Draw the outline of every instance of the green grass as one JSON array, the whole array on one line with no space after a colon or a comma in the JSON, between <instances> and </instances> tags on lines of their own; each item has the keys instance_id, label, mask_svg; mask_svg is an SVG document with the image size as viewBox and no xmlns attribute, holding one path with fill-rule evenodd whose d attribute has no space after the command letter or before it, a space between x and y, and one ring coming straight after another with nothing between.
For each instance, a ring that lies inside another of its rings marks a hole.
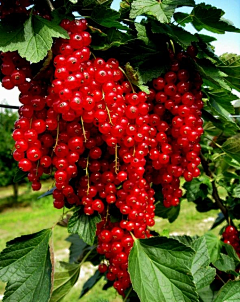
<instances>
[{"instance_id":1,"label":"green grass","mask_svg":"<svg viewBox=\"0 0 240 302\"><path fill-rule=\"evenodd\" d=\"M61 217L62 211L53 208L52 203L52 197L50 196L40 199L36 198L49 188L51 184L50 182L45 182L41 193L32 193L26 186L20 188L21 195L17 204L13 205L11 201L11 188L0 188L0 196L4 198L0 198L0 205L4 205L4 210L0 213L1 217L0 222L0 250L4 249L6 242L16 237L26 234L34 233L43 229L52 227ZM155 230L160 233L167 229L170 233L175 234L201 235L209 229L218 212L216 209L206 213L200 213L196 211L194 204L190 203L184 200L181 206L181 211L179 217L174 223L170 224L166 219L156 218ZM81 292L81 288L86 280L90 277L94 269L88 262L82 266L79 281L72 289L63 302L74 302L78 301L83 302L92 302L101 301L118 302L122 301L121 297L117 295L115 290L111 288L106 291L101 290L105 280L102 280L85 296L80 300L78 299ZM53 237L55 256L55 260L68 261L68 252L69 244L65 239L69 235L66 228L55 225L53 233ZM0 294L4 293L4 284L0 282ZM217 234L218 230L214 230L214 233Z\"/></svg>"}]
</instances>

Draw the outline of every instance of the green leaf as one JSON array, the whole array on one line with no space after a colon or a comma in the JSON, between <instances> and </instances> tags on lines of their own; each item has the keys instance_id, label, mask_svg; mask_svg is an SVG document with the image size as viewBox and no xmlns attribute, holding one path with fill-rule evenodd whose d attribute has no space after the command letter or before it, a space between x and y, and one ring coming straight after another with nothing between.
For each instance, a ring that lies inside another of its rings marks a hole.
<instances>
[{"instance_id":1,"label":"green leaf","mask_svg":"<svg viewBox=\"0 0 240 302\"><path fill-rule=\"evenodd\" d=\"M88 245L80 238L78 234L72 234L65 240L71 243L69 250L70 250L69 259L69 263L74 263L78 261L79 261L80 256L83 254L84 250Z\"/></svg>"},{"instance_id":2,"label":"green leaf","mask_svg":"<svg viewBox=\"0 0 240 302\"><path fill-rule=\"evenodd\" d=\"M74 4L78 3L78 0L69 0L70 2Z\"/></svg>"},{"instance_id":3,"label":"green leaf","mask_svg":"<svg viewBox=\"0 0 240 302\"><path fill-rule=\"evenodd\" d=\"M191 14L193 19L192 23L196 30L200 31L203 29L205 29L212 32L220 34L224 34L226 32L224 31L235 32L240 32L240 30L232 25L226 20L221 17L224 15L224 11L213 6L205 4L206 3L201 3L197 5L196 5L192 11Z\"/></svg>"},{"instance_id":4,"label":"green leaf","mask_svg":"<svg viewBox=\"0 0 240 302\"><path fill-rule=\"evenodd\" d=\"M178 13L174 13L173 17L174 19L179 25L184 26L188 23L189 23L193 20L192 19L191 15L187 14L188 13L176 12Z\"/></svg>"},{"instance_id":5,"label":"green leaf","mask_svg":"<svg viewBox=\"0 0 240 302\"><path fill-rule=\"evenodd\" d=\"M19 25L16 28L0 24L1 39L0 40L0 50L5 51L13 51L17 50L21 56L34 63L41 61L47 54L49 49L51 49L54 37L59 38L69 38L67 32L61 27L55 23L47 20L38 16L30 16L24 24L25 25ZM3 34L4 29L5 33Z\"/></svg>"},{"instance_id":6,"label":"green leaf","mask_svg":"<svg viewBox=\"0 0 240 302\"><path fill-rule=\"evenodd\" d=\"M222 55L221 54L220 58L222 62L218 64L218 68L226 74L228 75L228 78L226 79L228 82L230 86L239 91L240 91L240 55L235 54L231 53L226 53Z\"/></svg>"},{"instance_id":7,"label":"green leaf","mask_svg":"<svg viewBox=\"0 0 240 302\"><path fill-rule=\"evenodd\" d=\"M205 237L208 250L208 253L210 258L210 262L212 263L216 261L220 256L220 254L221 248L223 243L222 242L218 237L213 234L209 232L208 232L203 236Z\"/></svg>"},{"instance_id":8,"label":"green leaf","mask_svg":"<svg viewBox=\"0 0 240 302\"><path fill-rule=\"evenodd\" d=\"M16 183L20 182L21 181L27 176L28 172L25 172L21 170L20 171L19 167L14 177L13 182Z\"/></svg>"},{"instance_id":9,"label":"green leaf","mask_svg":"<svg viewBox=\"0 0 240 302\"><path fill-rule=\"evenodd\" d=\"M182 6L194 6L194 3L195 4L193 0L180 0L182 1L174 0L167 0L159 2L155 0L136 0L132 2L130 14L130 18L135 18L142 15L152 16L162 23L169 23L171 19L176 8Z\"/></svg>"},{"instance_id":10,"label":"green leaf","mask_svg":"<svg viewBox=\"0 0 240 302\"><path fill-rule=\"evenodd\" d=\"M158 203L156 206L155 213L155 215L159 217L166 218L168 219L170 223L174 222L177 218L180 212L180 205L179 205L175 207L166 208L162 203Z\"/></svg>"},{"instance_id":11,"label":"green leaf","mask_svg":"<svg viewBox=\"0 0 240 302\"><path fill-rule=\"evenodd\" d=\"M232 258L227 255L221 253L220 256L221 257L212 264L218 269L218 270L229 273L232 273L237 276L238 275L235 271L236 265L233 258Z\"/></svg>"},{"instance_id":12,"label":"green leaf","mask_svg":"<svg viewBox=\"0 0 240 302\"><path fill-rule=\"evenodd\" d=\"M198 301L196 290L190 270L191 261L194 254L192 249L173 239L162 237L154 237L156 238L144 239L135 239L134 245L129 256L129 271L133 287L142 302L150 302L169 301L173 302L186 301L191 302Z\"/></svg>"},{"instance_id":13,"label":"green leaf","mask_svg":"<svg viewBox=\"0 0 240 302\"><path fill-rule=\"evenodd\" d=\"M214 279L216 274L216 270L213 268L209 266L210 262L210 258L209 258L207 246L205 236L204 238L203 236L198 239L194 241L191 247L197 252L194 256L191 268L191 270L197 290L198 290L210 284Z\"/></svg>"},{"instance_id":14,"label":"green leaf","mask_svg":"<svg viewBox=\"0 0 240 302\"><path fill-rule=\"evenodd\" d=\"M230 156L234 159L239 163L240 163L240 134L237 134L229 138L223 143L222 148L225 153Z\"/></svg>"},{"instance_id":15,"label":"green leaf","mask_svg":"<svg viewBox=\"0 0 240 302\"><path fill-rule=\"evenodd\" d=\"M49 228L33 234L20 237L8 242L6 248L0 253L0 278L3 282L7 282L3 301L10 302L14 301L31 302L47 302L50 296L52 267L49 248L49 240L52 232Z\"/></svg>"},{"instance_id":16,"label":"green leaf","mask_svg":"<svg viewBox=\"0 0 240 302\"><path fill-rule=\"evenodd\" d=\"M239 292L240 284L240 280L236 281L229 280L222 288L221 288L214 302L235 302L240 301L240 290Z\"/></svg>"},{"instance_id":17,"label":"green leaf","mask_svg":"<svg viewBox=\"0 0 240 302\"><path fill-rule=\"evenodd\" d=\"M128 27L124 25L118 21L120 18L120 13L110 8L106 8L105 6L97 5L93 10L91 16L92 20L101 25L108 28L117 28L123 30L128 30Z\"/></svg>"},{"instance_id":18,"label":"green leaf","mask_svg":"<svg viewBox=\"0 0 240 302\"><path fill-rule=\"evenodd\" d=\"M85 242L90 245L93 245L95 240L96 234L96 228L97 230L96 224L101 221L101 218L99 214L87 215L85 215L82 209L80 210L76 210L73 215L70 219L68 223L68 232L74 234L78 234L83 240Z\"/></svg>"},{"instance_id":19,"label":"green leaf","mask_svg":"<svg viewBox=\"0 0 240 302\"><path fill-rule=\"evenodd\" d=\"M46 56L49 49L51 49L53 41L53 37L58 38L69 38L67 32L61 27L45 19L38 16L32 16L25 22L24 27L25 43L21 44L18 50L19 54L23 57L26 57L27 60L36 63L42 60Z\"/></svg>"},{"instance_id":20,"label":"green leaf","mask_svg":"<svg viewBox=\"0 0 240 302\"><path fill-rule=\"evenodd\" d=\"M57 302L62 300L62 298L66 296L72 288L77 281L79 277L80 271L80 264L71 264L63 262L60 262L54 274L54 279L53 290L50 301L48 302Z\"/></svg>"},{"instance_id":21,"label":"green leaf","mask_svg":"<svg viewBox=\"0 0 240 302\"><path fill-rule=\"evenodd\" d=\"M92 289L92 288L103 276L104 275L100 273L99 270L96 270L94 274L95 275L93 275L84 283L81 294L79 298L83 297L88 291Z\"/></svg>"}]
</instances>

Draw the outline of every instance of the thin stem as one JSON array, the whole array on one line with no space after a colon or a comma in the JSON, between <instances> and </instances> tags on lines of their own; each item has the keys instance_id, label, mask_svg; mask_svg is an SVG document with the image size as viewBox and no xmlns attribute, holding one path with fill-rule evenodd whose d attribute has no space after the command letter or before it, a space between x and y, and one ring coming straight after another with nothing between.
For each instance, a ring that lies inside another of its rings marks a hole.
<instances>
[{"instance_id":1,"label":"thin stem","mask_svg":"<svg viewBox=\"0 0 240 302\"><path fill-rule=\"evenodd\" d=\"M85 144L87 142L86 131L85 133L84 122L82 116L81 117L81 122L83 133Z\"/></svg>"},{"instance_id":2,"label":"thin stem","mask_svg":"<svg viewBox=\"0 0 240 302\"><path fill-rule=\"evenodd\" d=\"M110 124L113 125L113 123L111 117L110 111L107 105L106 104L106 108L108 115Z\"/></svg>"},{"instance_id":3,"label":"thin stem","mask_svg":"<svg viewBox=\"0 0 240 302\"><path fill-rule=\"evenodd\" d=\"M54 6L53 5L50 0L46 0L47 3L51 11L55 10Z\"/></svg>"},{"instance_id":4,"label":"thin stem","mask_svg":"<svg viewBox=\"0 0 240 302\"><path fill-rule=\"evenodd\" d=\"M225 218L228 222L228 213L226 207L223 205L218 193L218 191L214 180L212 180L212 196L216 203L218 207L222 212L225 217ZM207 161L204 157L202 153L200 153L201 164L202 164L204 171L206 174L208 176L213 179L213 175L210 169Z\"/></svg>"},{"instance_id":5,"label":"thin stem","mask_svg":"<svg viewBox=\"0 0 240 302\"><path fill-rule=\"evenodd\" d=\"M96 57L92 51L91 54L94 58L95 60L96 58Z\"/></svg>"},{"instance_id":6,"label":"thin stem","mask_svg":"<svg viewBox=\"0 0 240 302\"><path fill-rule=\"evenodd\" d=\"M108 107L106 102L105 102L107 114L108 114L110 124L113 125L111 117L110 111ZM102 96L103 94L102 100L106 101L105 100L105 95L103 90L102 92Z\"/></svg>"},{"instance_id":7,"label":"thin stem","mask_svg":"<svg viewBox=\"0 0 240 302\"><path fill-rule=\"evenodd\" d=\"M123 301L124 302L126 302L130 294L131 293L133 288L131 287L128 292Z\"/></svg>"},{"instance_id":8,"label":"thin stem","mask_svg":"<svg viewBox=\"0 0 240 302\"><path fill-rule=\"evenodd\" d=\"M94 248L90 250L83 258L79 264L80 265L82 265L88 257L92 252L94 249Z\"/></svg>"},{"instance_id":9,"label":"thin stem","mask_svg":"<svg viewBox=\"0 0 240 302\"><path fill-rule=\"evenodd\" d=\"M87 196L89 193L90 186L89 173L88 169L89 163L89 155L87 158L86 170L85 168L86 172L86 175L88 179L87 190Z\"/></svg>"},{"instance_id":10,"label":"thin stem","mask_svg":"<svg viewBox=\"0 0 240 302\"><path fill-rule=\"evenodd\" d=\"M216 273L217 276L220 280L220 282L221 280L224 285L225 283L221 277L220 277L218 273Z\"/></svg>"},{"instance_id":11,"label":"thin stem","mask_svg":"<svg viewBox=\"0 0 240 302\"><path fill-rule=\"evenodd\" d=\"M135 150L135 145L134 143L133 150L133 156L135 156L136 148Z\"/></svg>"},{"instance_id":12,"label":"thin stem","mask_svg":"<svg viewBox=\"0 0 240 302\"><path fill-rule=\"evenodd\" d=\"M36 172L36 177L38 174L38 170L40 161L38 159L37 163Z\"/></svg>"},{"instance_id":13,"label":"thin stem","mask_svg":"<svg viewBox=\"0 0 240 302\"><path fill-rule=\"evenodd\" d=\"M105 229L108 219L109 213L109 204L107 205L106 214L106 218L105 216L106 220L104 226Z\"/></svg>"},{"instance_id":14,"label":"thin stem","mask_svg":"<svg viewBox=\"0 0 240 302\"><path fill-rule=\"evenodd\" d=\"M115 148L115 161L114 159L115 165L115 173L117 174L119 170L118 159L118 155L117 150L118 146L116 143Z\"/></svg>"},{"instance_id":15,"label":"thin stem","mask_svg":"<svg viewBox=\"0 0 240 302\"><path fill-rule=\"evenodd\" d=\"M173 42L170 38L170 43L172 47L173 53L175 53L175 47Z\"/></svg>"},{"instance_id":16,"label":"thin stem","mask_svg":"<svg viewBox=\"0 0 240 302\"><path fill-rule=\"evenodd\" d=\"M57 117L58 126L57 124L57 132L56 141L53 149L54 151L57 145L58 145L59 131L59 114Z\"/></svg>"},{"instance_id":17,"label":"thin stem","mask_svg":"<svg viewBox=\"0 0 240 302\"><path fill-rule=\"evenodd\" d=\"M13 109L18 109L21 107L19 106L6 105L0 104L0 108Z\"/></svg>"},{"instance_id":18,"label":"thin stem","mask_svg":"<svg viewBox=\"0 0 240 302\"><path fill-rule=\"evenodd\" d=\"M134 94L135 92L135 91L131 82L125 71L119 66L118 68L119 68L126 77L130 84L131 88Z\"/></svg>"}]
</instances>

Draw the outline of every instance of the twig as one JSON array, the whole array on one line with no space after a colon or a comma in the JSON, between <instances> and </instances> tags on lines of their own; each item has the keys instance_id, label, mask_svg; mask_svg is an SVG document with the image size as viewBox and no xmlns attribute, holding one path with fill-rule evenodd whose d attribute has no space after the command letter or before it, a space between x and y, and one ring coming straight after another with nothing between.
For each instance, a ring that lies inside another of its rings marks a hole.
<instances>
[{"instance_id":1,"label":"twig","mask_svg":"<svg viewBox=\"0 0 240 302\"><path fill-rule=\"evenodd\" d=\"M19 106L6 105L0 104L0 108L13 109L18 109L21 107Z\"/></svg>"},{"instance_id":2,"label":"twig","mask_svg":"<svg viewBox=\"0 0 240 302\"><path fill-rule=\"evenodd\" d=\"M58 124L57 127L57 133L55 145L53 148L53 151L55 151L55 149L58 144L59 132L59 120L60 118L58 114L57 119Z\"/></svg>"},{"instance_id":3,"label":"twig","mask_svg":"<svg viewBox=\"0 0 240 302\"><path fill-rule=\"evenodd\" d=\"M55 10L54 6L53 5L50 0L46 0L47 3L51 11Z\"/></svg>"},{"instance_id":4,"label":"twig","mask_svg":"<svg viewBox=\"0 0 240 302\"><path fill-rule=\"evenodd\" d=\"M89 155L87 158L86 170L85 168L86 171L86 175L88 179L87 190L87 196L89 194L90 184L89 173L88 169L89 165Z\"/></svg>"},{"instance_id":5,"label":"twig","mask_svg":"<svg viewBox=\"0 0 240 302\"><path fill-rule=\"evenodd\" d=\"M84 139L85 144L87 142L86 131L85 133L84 122L82 116L81 117L81 122Z\"/></svg>"},{"instance_id":6,"label":"twig","mask_svg":"<svg viewBox=\"0 0 240 302\"><path fill-rule=\"evenodd\" d=\"M133 288L131 287L125 297L123 302L126 302L129 296L132 291Z\"/></svg>"},{"instance_id":7,"label":"twig","mask_svg":"<svg viewBox=\"0 0 240 302\"><path fill-rule=\"evenodd\" d=\"M228 215L226 207L223 205L218 193L218 191L214 179L212 182L212 187L213 191L212 192L212 196L214 199L218 207L222 212L228 222ZM210 169L209 168L208 163L204 157L202 153L200 153L201 164L202 164L204 171L206 174L208 176L213 179L213 175Z\"/></svg>"}]
</instances>

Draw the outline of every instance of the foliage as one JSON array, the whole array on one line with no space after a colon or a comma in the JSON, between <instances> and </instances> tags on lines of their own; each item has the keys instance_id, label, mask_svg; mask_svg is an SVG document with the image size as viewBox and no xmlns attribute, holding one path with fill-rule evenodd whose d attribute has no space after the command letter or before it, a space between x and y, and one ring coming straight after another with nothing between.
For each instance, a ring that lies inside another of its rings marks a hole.
<instances>
[{"instance_id":1,"label":"foliage","mask_svg":"<svg viewBox=\"0 0 240 302\"><path fill-rule=\"evenodd\" d=\"M198 33L203 29L222 35L225 31L240 33L239 29L223 18L224 12L216 7L203 3L195 4L194 0L122 0L118 12L111 8L112 1L90 0L80 1L54 0L51 20L47 20L35 14L31 13L22 18L3 19L0 23L0 50L4 52L18 50L19 54L35 65L37 72L43 68L54 40L60 37L68 40L68 34L59 24L63 17L73 19L73 11L80 16L87 16L93 42L91 46L95 56L105 58L115 57L125 69L130 82L144 91L149 92L149 82L165 72L169 68L168 50L186 50L191 43L198 51L196 59L191 59L190 68L198 71L203 80L204 105L203 114L205 133L201 140L202 151L201 156L201 176L191 182L182 183L185 190L184 198L195 203L198 212L206 212L212 209L221 209L212 227L221 226L225 227L224 221L233 223L240 219L240 191L239 120L231 116L239 113L238 109L231 102L236 99L233 89L240 91L239 70L239 56L234 54L224 54L218 58L211 43L215 38ZM129 270L133 288L126 293L128 301L203 301L239 301L239 259L234 249L210 232L199 238L183 237L163 237L152 231L153 237L146 239L134 239L134 244L129 257ZM3 301L60 301L70 290L78 279L81 265L87 260L98 266L102 259L96 252L95 244L97 225L101 220L99 215L86 216L82 208L70 209L71 215L63 217L62 225L66 225L70 235L67 240L71 242L69 263L62 262L54 268L52 247L48 245L52 230L48 229L31 235L27 235L10 241L0 255L0 277L7 285ZM12 141L9 136L16 116L7 111L1 114L0 142L0 185L11 184L15 172L11 158ZM168 208L164 207L160 186L156 186L156 215L173 223L181 211L180 206ZM102 277L98 271L84 284L81 296L85 295ZM216 274L219 270L226 279L230 275L231 280L220 286L216 285ZM193 8L190 13L175 12L177 8L187 6ZM196 30L195 34L188 32L184 26L190 22ZM17 173L15 180L20 180L26 174ZM41 196L50 195L53 190Z\"/></svg>"},{"instance_id":2,"label":"foliage","mask_svg":"<svg viewBox=\"0 0 240 302\"><path fill-rule=\"evenodd\" d=\"M13 180L17 170L17 164L12 158L12 151L14 144L14 142L11 136L13 129L14 122L15 122L17 118L17 114L7 109L0 111L0 186L6 186L12 184L13 184Z\"/></svg>"}]
</instances>

